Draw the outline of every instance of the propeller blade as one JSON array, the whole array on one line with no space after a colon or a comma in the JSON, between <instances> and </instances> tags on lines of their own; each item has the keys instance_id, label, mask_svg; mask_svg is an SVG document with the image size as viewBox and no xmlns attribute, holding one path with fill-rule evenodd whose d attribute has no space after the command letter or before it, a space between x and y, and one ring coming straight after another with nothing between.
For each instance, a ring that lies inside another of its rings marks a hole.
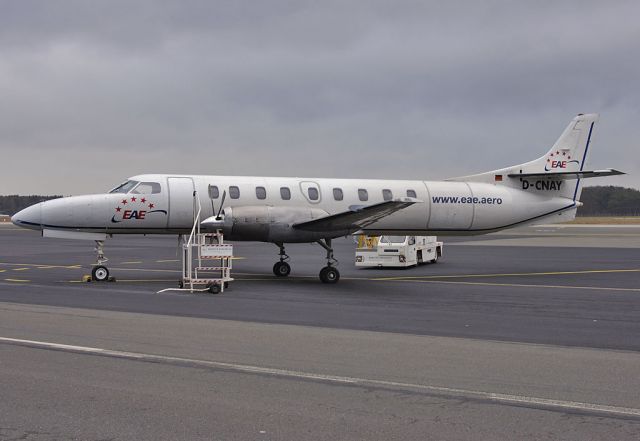
<instances>
[{"instance_id":1,"label":"propeller blade","mask_svg":"<svg viewBox=\"0 0 640 441\"><path fill-rule=\"evenodd\" d=\"M219 220L222 218L220 216L223 209L224 202L226 197L226 190L224 190L223 193L218 212L216 216L216 219Z\"/></svg>"}]
</instances>

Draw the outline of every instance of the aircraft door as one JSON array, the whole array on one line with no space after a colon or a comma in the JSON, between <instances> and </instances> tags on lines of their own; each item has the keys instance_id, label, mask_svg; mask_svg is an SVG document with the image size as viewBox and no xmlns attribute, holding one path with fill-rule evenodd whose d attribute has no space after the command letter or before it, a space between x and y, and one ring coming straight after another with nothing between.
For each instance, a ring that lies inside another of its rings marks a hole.
<instances>
[{"instance_id":1,"label":"aircraft door","mask_svg":"<svg viewBox=\"0 0 640 441\"><path fill-rule=\"evenodd\" d=\"M193 214L194 200L193 196L194 186L192 178L180 177L168 177L169 193L169 213L168 228L178 228L182 229L189 228L193 225Z\"/></svg>"},{"instance_id":2,"label":"aircraft door","mask_svg":"<svg viewBox=\"0 0 640 441\"><path fill-rule=\"evenodd\" d=\"M319 187L317 183L312 181L301 181L300 184L300 188L303 195L307 201L313 204L318 204L321 200L321 192Z\"/></svg>"}]
</instances>

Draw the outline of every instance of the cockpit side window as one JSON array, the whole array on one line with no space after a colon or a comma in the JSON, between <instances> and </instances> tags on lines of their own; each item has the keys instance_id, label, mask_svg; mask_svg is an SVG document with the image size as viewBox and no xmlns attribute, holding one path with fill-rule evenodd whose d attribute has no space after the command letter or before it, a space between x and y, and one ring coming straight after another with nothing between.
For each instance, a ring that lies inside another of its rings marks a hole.
<instances>
[{"instance_id":1,"label":"cockpit side window","mask_svg":"<svg viewBox=\"0 0 640 441\"><path fill-rule=\"evenodd\" d=\"M138 181L130 180L128 180L110 191L109 193L127 193L134 187L138 184Z\"/></svg>"},{"instance_id":2,"label":"cockpit side window","mask_svg":"<svg viewBox=\"0 0 640 441\"><path fill-rule=\"evenodd\" d=\"M155 182L142 182L136 186L134 190L130 193L141 194L156 194L161 193L161 187L159 183Z\"/></svg>"}]
</instances>

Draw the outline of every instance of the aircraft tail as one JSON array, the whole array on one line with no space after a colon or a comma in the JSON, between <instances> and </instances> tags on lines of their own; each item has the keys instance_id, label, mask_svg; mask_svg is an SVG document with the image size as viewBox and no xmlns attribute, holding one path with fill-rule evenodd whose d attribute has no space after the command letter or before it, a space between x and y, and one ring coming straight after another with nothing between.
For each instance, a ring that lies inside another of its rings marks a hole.
<instances>
[{"instance_id":1,"label":"aircraft tail","mask_svg":"<svg viewBox=\"0 0 640 441\"><path fill-rule=\"evenodd\" d=\"M515 187L555 197L563 197L578 201L581 194L583 178L622 174L624 173L611 169L591 171L584 169L587 162L595 124L599 118L599 114L579 114L572 120L552 147L544 156L529 162L481 174L451 179L455 181L487 182Z\"/></svg>"}]
</instances>

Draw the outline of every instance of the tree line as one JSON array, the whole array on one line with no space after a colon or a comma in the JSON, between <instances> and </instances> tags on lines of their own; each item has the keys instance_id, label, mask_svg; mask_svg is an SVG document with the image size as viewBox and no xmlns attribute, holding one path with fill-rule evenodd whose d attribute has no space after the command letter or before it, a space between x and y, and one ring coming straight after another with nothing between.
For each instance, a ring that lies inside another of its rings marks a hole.
<instances>
[{"instance_id":1,"label":"tree line","mask_svg":"<svg viewBox=\"0 0 640 441\"><path fill-rule=\"evenodd\" d=\"M8 195L6 196L0 196L0 214L8 215L12 215L25 208L36 203L48 200L63 197L59 195L52 196L28 195L30 196Z\"/></svg>"},{"instance_id":2,"label":"tree line","mask_svg":"<svg viewBox=\"0 0 640 441\"><path fill-rule=\"evenodd\" d=\"M583 188L581 199L584 205L578 209L577 216L640 216L640 191L634 189L614 186L595 186ZM63 197L59 195L53 196L45 196L33 195L27 196L9 195L7 196L0 196L0 214L5 214L12 215L26 207L42 201Z\"/></svg>"},{"instance_id":3,"label":"tree line","mask_svg":"<svg viewBox=\"0 0 640 441\"><path fill-rule=\"evenodd\" d=\"M577 216L640 216L640 191L634 189L614 186L595 186L584 188L580 199L584 205L578 209Z\"/></svg>"}]
</instances>

